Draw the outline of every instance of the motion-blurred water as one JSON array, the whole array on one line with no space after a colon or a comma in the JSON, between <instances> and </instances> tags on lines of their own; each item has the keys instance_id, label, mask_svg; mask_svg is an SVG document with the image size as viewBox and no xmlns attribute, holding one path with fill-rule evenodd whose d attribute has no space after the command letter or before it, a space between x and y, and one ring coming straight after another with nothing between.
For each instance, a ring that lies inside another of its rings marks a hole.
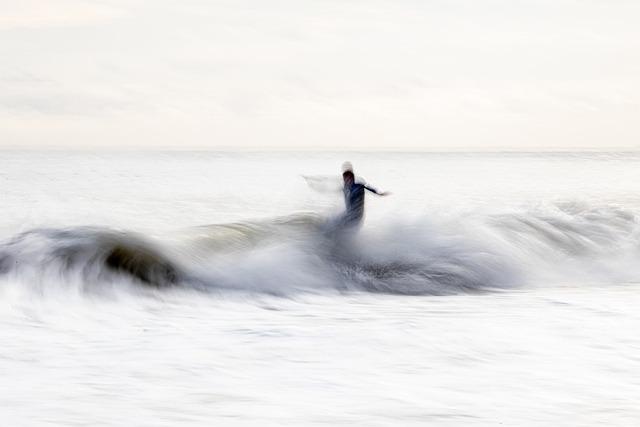
<instances>
[{"instance_id":1,"label":"motion-blurred water","mask_svg":"<svg viewBox=\"0 0 640 427\"><path fill-rule=\"evenodd\" d=\"M639 278L640 155L633 153L372 153L34 152L6 151L0 154L0 334L0 416L6 425L447 425L636 425L640 415L636 402L640 397ZM339 174L341 161L352 160L357 176L394 194L383 198L367 195L367 218L358 235L344 238L325 232L324 223L342 210Z\"/></svg>"}]
</instances>

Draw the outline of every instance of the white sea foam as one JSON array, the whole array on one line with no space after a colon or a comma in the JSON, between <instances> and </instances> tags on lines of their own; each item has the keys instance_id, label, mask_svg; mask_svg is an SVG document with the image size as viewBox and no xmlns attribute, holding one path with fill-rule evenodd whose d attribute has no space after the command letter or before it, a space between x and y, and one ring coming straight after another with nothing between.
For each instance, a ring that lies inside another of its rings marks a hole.
<instances>
[{"instance_id":1,"label":"white sea foam","mask_svg":"<svg viewBox=\"0 0 640 427\"><path fill-rule=\"evenodd\" d=\"M83 289L96 290L105 282L123 281L127 284L163 288L172 286L219 292L242 291L288 296L302 292L352 291L415 295L439 295L518 287L552 285L559 282L612 283L638 280L640 276L636 261L640 255L636 216L620 208L579 206L569 204L528 211L478 216L404 222L394 220L357 234L323 233L322 218L306 215L256 222L215 225L181 231L167 242L127 232L98 228L36 229L21 233L0 246L0 271L27 286L34 281L52 287L72 281Z\"/></svg>"}]
</instances>

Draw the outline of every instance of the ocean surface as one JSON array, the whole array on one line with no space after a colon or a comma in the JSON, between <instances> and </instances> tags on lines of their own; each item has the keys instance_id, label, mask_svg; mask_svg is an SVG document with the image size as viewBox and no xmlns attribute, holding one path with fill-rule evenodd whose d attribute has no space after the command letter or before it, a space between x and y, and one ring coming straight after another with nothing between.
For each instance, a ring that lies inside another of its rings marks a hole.
<instances>
[{"instance_id":1,"label":"ocean surface","mask_svg":"<svg viewBox=\"0 0 640 427\"><path fill-rule=\"evenodd\" d=\"M637 426L640 419L640 153L282 153L1 151L0 166L0 418L6 426L279 426L283 425L440 426ZM392 194L386 197L367 194L365 223L356 234L330 228L331 220L341 212L340 164L351 160L360 179Z\"/></svg>"}]
</instances>

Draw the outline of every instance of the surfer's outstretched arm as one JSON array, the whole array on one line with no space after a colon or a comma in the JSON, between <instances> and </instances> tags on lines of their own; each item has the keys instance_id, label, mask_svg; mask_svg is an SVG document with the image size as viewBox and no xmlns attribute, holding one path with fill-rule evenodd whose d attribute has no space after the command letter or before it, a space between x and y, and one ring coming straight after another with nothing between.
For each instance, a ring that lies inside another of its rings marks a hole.
<instances>
[{"instance_id":1,"label":"surfer's outstretched arm","mask_svg":"<svg viewBox=\"0 0 640 427\"><path fill-rule=\"evenodd\" d=\"M364 188L369 191L377 195L381 196L385 196L391 194L390 192L386 191L380 191L377 189L373 187L367 186L369 185L364 185Z\"/></svg>"},{"instance_id":2,"label":"surfer's outstretched arm","mask_svg":"<svg viewBox=\"0 0 640 427\"><path fill-rule=\"evenodd\" d=\"M321 193L341 193L343 188L342 185L335 177L318 175L316 176L301 175L302 177L310 188Z\"/></svg>"}]
</instances>

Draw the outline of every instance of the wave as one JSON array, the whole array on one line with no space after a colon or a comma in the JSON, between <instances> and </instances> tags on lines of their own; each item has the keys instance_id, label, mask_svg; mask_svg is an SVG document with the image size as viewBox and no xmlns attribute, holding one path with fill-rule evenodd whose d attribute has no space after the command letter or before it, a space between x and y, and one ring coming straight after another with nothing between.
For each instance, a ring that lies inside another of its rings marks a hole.
<instances>
[{"instance_id":1,"label":"wave","mask_svg":"<svg viewBox=\"0 0 640 427\"><path fill-rule=\"evenodd\" d=\"M83 290L99 290L115 282L155 289L186 288L209 292L250 292L287 296L302 292L364 292L409 295L440 295L481 292L535 285L575 281L604 283L639 280L640 271L636 266L640 248L636 215L617 207L592 207L573 202L519 211L461 215L454 218L439 217L410 221L393 220L366 227L358 233L327 233L322 218L314 214L302 214L262 221L202 226L155 238L135 233L101 228L36 229L18 234L0 245L0 274L24 284L50 286L54 283L77 284Z\"/></svg>"}]
</instances>

